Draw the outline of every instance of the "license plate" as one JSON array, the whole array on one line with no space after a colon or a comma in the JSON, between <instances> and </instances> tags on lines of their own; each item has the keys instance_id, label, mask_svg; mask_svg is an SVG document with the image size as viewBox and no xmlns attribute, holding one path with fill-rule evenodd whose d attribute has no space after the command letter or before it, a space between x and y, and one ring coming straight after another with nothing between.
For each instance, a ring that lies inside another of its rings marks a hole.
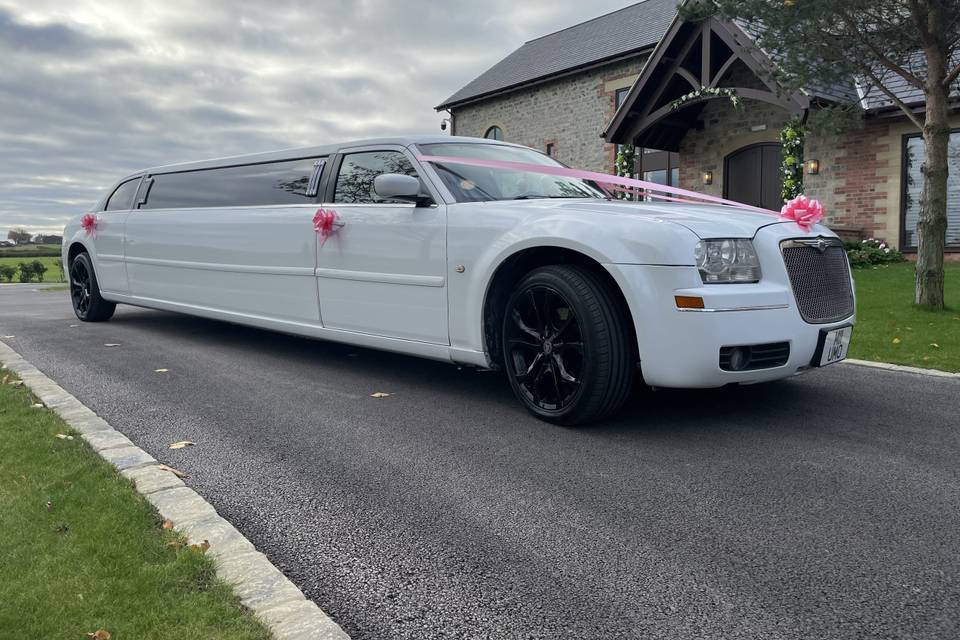
<instances>
[{"instance_id":1,"label":"license plate","mask_svg":"<svg viewBox=\"0 0 960 640\"><path fill-rule=\"evenodd\" d=\"M853 326L846 326L822 332L822 346L819 351L819 361L816 366L824 366L838 362L846 358L852 333Z\"/></svg>"}]
</instances>

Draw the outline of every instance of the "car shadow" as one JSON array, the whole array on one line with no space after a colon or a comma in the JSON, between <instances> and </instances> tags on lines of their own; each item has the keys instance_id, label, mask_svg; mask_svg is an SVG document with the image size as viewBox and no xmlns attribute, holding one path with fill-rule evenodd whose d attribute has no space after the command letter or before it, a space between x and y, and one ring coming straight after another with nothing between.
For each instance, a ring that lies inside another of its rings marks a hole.
<instances>
[{"instance_id":1,"label":"car shadow","mask_svg":"<svg viewBox=\"0 0 960 640\"><path fill-rule=\"evenodd\" d=\"M112 322L166 336L182 344L195 342L197 347L208 346L238 349L267 358L279 358L298 366L336 368L353 375L382 377L386 370L392 379L421 388L433 398L445 397L450 402L481 397L507 407L517 407L517 420L534 420L518 404L501 372L480 370L422 358L278 332L181 314L145 309L124 309ZM823 386L787 380L744 386L735 385L714 389L650 389L638 377L630 398L621 412L605 421L577 428L595 435L610 434L705 431L749 425L750 429L778 429L777 425L792 421L816 398L823 399Z\"/></svg>"}]
</instances>

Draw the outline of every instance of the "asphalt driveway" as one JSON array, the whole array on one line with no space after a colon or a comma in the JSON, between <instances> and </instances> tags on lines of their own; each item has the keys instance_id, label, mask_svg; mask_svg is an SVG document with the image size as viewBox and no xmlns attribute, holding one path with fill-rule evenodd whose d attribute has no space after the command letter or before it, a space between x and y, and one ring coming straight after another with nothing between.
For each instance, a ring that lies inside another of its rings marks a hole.
<instances>
[{"instance_id":1,"label":"asphalt driveway","mask_svg":"<svg viewBox=\"0 0 960 640\"><path fill-rule=\"evenodd\" d=\"M155 311L121 307L109 324L81 324L72 316L67 292L0 286L0 338L157 458L190 474L187 481L356 639L439 638L953 638L960 636L960 381L838 365L793 380L756 387L694 392L638 390L621 418L594 428L563 429L533 420L517 405L501 375ZM192 439L196 447L169 451L169 442Z\"/></svg>"}]
</instances>

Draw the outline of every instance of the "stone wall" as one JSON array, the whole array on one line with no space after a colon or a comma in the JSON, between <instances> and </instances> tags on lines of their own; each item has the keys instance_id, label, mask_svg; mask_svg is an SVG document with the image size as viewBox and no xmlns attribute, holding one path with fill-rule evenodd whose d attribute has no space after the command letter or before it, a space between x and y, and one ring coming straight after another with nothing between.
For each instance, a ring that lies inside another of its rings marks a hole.
<instances>
[{"instance_id":1,"label":"stone wall","mask_svg":"<svg viewBox=\"0 0 960 640\"><path fill-rule=\"evenodd\" d=\"M701 115L704 127L701 131L691 129L680 144L680 181L682 187L722 197L724 186L724 159L736 150L749 145L768 142L779 142L780 131L790 118L789 113L780 107L759 101L744 100L742 109L735 108L731 101L725 98L716 98L706 102ZM704 185L702 177L707 170L713 174L713 185Z\"/></svg>"},{"instance_id":2,"label":"stone wall","mask_svg":"<svg viewBox=\"0 0 960 640\"><path fill-rule=\"evenodd\" d=\"M573 167L596 171L613 172L615 159L615 146L604 142L599 136L614 114L616 89L631 87L645 60L645 56L638 56L559 78L453 109L456 136L482 137L491 126L500 126L505 140L545 151L547 143L554 143L556 159Z\"/></svg>"}]
</instances>

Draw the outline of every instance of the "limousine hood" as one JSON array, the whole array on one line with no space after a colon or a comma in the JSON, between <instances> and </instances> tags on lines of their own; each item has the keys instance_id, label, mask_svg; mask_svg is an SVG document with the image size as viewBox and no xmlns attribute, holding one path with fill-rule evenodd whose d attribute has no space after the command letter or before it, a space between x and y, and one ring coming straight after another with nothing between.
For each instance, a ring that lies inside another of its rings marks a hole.
<instances>
[{"instance_id":1,"label":"limousine hood","mask_svg":"<svg viewBox=\"0 0 960 640\"><path fill-rule=\"evenodd\" d=\"M581 199L583 200L554 200L544 206L565 210L583 215L607 215L624 216L652 222L667 222L680 225L688 229L701 238L741 237L752 238L760 228L774 224L796 224L780 219L774 213L768 214L733 208L729 206L676 203L646 203Z\"/></svg>"}]
</instances>

